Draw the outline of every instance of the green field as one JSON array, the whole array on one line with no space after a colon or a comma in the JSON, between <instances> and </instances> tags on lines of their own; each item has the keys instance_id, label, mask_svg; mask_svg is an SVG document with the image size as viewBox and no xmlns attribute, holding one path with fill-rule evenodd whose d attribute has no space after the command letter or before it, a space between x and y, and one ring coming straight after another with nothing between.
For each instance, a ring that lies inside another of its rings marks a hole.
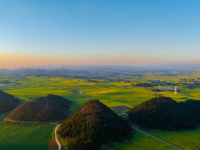
<instances>
[{"instance_id":1,"label":"green field","mask_svg":"<svg viewBox=\"0 0 200 150\"><path fill-rule=\"evenodd\" d=\"M135 149L140 150L167 150L171 149L169 150L174 150L176 149L166 144L154 139L155 138L150 138L150 137L138 131L135 131L134 137L133 137L131 141L133 143L126 143L128 144L123 143L119 145L115 146L112 149L111 147L106 149L107 150L131 150Z\"/></svg>"},{"instance_id":2,"label":"green field","mask_svg":"<svg viewBox=\"0 0 200 150\"><path fill-rule=\"evenodd\" d=\"M56 94L64 97L74 102L70 109L71 113L75 112L79 108L89 99L78 93L74 93L70 90L80 89L87 95L94 99L98 99L109 107L124 105L124 106L133 107L151 98L155 97L156 93L141 87L132 86L133 83L142 82L148 82L148 80L158 80L176 83L182 78L195 79L200 76L199 72L187 75L169 76L161 76L150 73L146 73L145 76L139 78L133 77L130 79L132 83L126 83L122 81L116 81L98 80L100 83L93 83L89 82L85 79L78 79L59 77L52 78L44 77L27 77L25 78L1 76L0 81L7 80L20 84L21 85L5 86L0 86L2 90L14 95L25 101L28 99L31 100L41 96L45 96L48 94ZM52 136L51 136L54 126L49 125L31 126L12 125L0 123L0 147L2 150L13 149L48 149L48 143ZM200 135L200 128L193 130L171 132L157 131L145 131L153 135L177 146L184 149L195 149L196 146L200 145L200 138L197 137ZM131 144L121 144L115 147L118 149L166 149L172 149L171 147L141 133L136 132ZM174 92L159 92L158 94L171 97L177 101L185 101L186 98L196 99L200 99L199 89L189 89L182 86L181 92L175 95ZM121 113L118 110L117 113Z\"/></svg>"},{"instance_id":3,"label":"green field","mask_svg":"<svg viewBox=\"0 0 200 150\"><path fill-rule=\"evenodd\" d=\"M169 132L163 131L151 131L145 130L145 132L149 132L148 133L153 135L159 138L179 147L185 150L191 150L195 149L199 144L200 146L200 137L199 139L200 132L200 128L198 128L193 130L177 131L167 131Z\"/></svg>"},{"instance_id":4,"label":"green field","mask_svg":"<svg viewBox=\"0 0 200 150\"><path fill-rule=\"evenodd\" d=\"M49 125L31 126L19 125L3 124L1 121L0 126L0 149L3 150L12 150L16 149L25 150L29 149L30 150L41 150L48 149L49 141L51 139L52 135L52 131L54 127L54 126Z\"/></svg>"}]
</instances>

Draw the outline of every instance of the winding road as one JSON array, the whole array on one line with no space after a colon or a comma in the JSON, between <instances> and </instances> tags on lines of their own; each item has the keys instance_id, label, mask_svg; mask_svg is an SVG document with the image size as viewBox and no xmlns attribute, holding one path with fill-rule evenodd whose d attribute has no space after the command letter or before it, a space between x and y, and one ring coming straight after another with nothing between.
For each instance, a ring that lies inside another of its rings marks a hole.
<instances>
[{"instance_id":1,"label":"winding road","mask_svg":"<svg viewBox=\"0 0 200 150\"><path fill-rule=\"evenodd\" d=\"M200 146L199 146L195 149L198 150L200 149Z\"/></svg>"},{"instance_id":2,"label":"winding road","mask_svg":"<svg viewBox=\"0 0 200 150\"><path fill-rule=\"evenodd\" d=\"M60 125L60 124L56 126L55 133L55 139L57 143L58 147L58 150L61 150L61 145L58 139L57 138L57 130Z\"/></svg>"},{"instance_id":3,"label":"winding road","mask_svg":"<svg viewBox=\"0 0 200 150\"><path fill-rule=\"evenodd\" d=\"M57 138L57 132L58 128L60 125L60 124L56 126L55 133L55 139L58 146L58 150L61 150L61 145L58 139ZM11 120L7 118L6 118L8 121L22 123L29 123L27 122L29 121L17 121ZM2 120L9 112L4 114L0 117L0 120ZM30 123L39 123L37 122L29 122ZM52 122L49 122L47 123L52 124ZM46 123L48 122L44 122L42 123ZM53 123L55 123L54 121Z\"/></svg>"},{"instance_id":4,"label":"winding road","mask_svg":"<svg viewBox=\"0 0 200 150\"><path fill-rule=\"evenodd\" d=\"M180 148L165 141L163 141L163 140L156 137L141 130L132 125L131 126L131 127L138 131L151 137L157 140L169 145L174 148L180 150L184 150Z\"/></svg>"},{"instance_id":5,"label":"winding road","mask_svg":"<svg viewBox=\"0 0 200 150\"><path fill-rule=\"evenodd\" d=\"M58 139L57 138L57 132L58 128L60 125L60 124L56 126L55 133L55 139L58 146L58 150L61 150L61 145ZM2 115L0 119L1 120L9 113L6 113ZM23 121L17 121L11 120L7 118L6 117L7 120L16 122L20 123L18 122L22 122ZM31 123L33 123L32 121ZM45 123L47 123L46 121ZM23 123L24 123L25 122L23 122ZM26 123L27 123L27 122L26 121ZM29 123L30 123L30 122L29 121ZM34 123L35 123L35 122L34 121ZM38 122L37 121L37 123L38 123Z\"/></svg>"}]
</instances>

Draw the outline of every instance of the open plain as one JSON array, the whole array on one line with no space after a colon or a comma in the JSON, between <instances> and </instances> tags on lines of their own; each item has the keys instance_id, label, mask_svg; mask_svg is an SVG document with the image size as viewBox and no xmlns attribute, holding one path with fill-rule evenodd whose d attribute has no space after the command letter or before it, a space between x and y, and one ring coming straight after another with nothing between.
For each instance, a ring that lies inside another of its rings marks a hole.
<instances>
[{"instance_id":1,"label":"open plain","mask_svg":"<svg viewBox=\"0 0 200 150\"><path fill-rule=\"evenodd\" d=\"M106 105L111 108L119 106L126 108L131 108L145 101L158 95L166 96L170 97L178 102L187 100L188 99L193 99L197 100L200 99L199 88L190 89L182 82L182 79L187 79L187 84L194 83L194 81L198 82L198 77L200 77L200 73L196 72L182 73L174 72L169 75L164 75L161 73L150 73L141 73L142 76L134 76L122 75L114 78L112 77L105 79L93 79L92 83L88 79L59 77L39 77L29 76L25 77L9 76L0 76L0 82L3 81L8 80L14 83L19 83L14 85L1 86L1 89L6 92L15 96L24 101L30 101L41 96L45 96L49 94L54 94L62 96L74 102L70 108L70 112L71 114L84 105L89 99L80 93L82 92L90 97L94 99L98 99ZM2 121L0 124L0 146L2 150L17 149L36 149L40 150L48 149L49 141L53 138L52 136L55 125L33 125L13 124L9 124ZM196 148L200 142L199 133L200 135L200 127L192 130L174 131L167 131L155 130L157 131L143 130L143 131L185 150L191 150ZM116 149L121 150L128 149L174 149L174 148L136 130L135 133L131 141L122 143L112 143L108 149ZM174 91L165 91L155 92L146 87L136 85L139 83L155 83L150 88L170 87L174 88L174 83L180 91L174 95ZM113 109L113 111L120 115L126 117L122 114L127 110Z\"/></svg>"}]
</instances>

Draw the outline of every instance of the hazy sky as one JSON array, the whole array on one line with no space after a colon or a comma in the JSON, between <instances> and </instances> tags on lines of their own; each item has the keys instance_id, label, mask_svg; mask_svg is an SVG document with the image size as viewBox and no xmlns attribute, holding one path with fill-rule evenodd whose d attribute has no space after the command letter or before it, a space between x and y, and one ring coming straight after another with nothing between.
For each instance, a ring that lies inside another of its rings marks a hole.
<instances>
[{"instance_id":1,"label":"hazy sky","mask_svg":"<svg viewBox=\"0 0 200 150\"><path fill-rule=\"evenodd\" d=\"M37 65L70 64L101 64L134 65L138 66L159 64L176 63L200 63L200 1L196 0L0 0L0 68Z\"/></svg>"}]
</instances>

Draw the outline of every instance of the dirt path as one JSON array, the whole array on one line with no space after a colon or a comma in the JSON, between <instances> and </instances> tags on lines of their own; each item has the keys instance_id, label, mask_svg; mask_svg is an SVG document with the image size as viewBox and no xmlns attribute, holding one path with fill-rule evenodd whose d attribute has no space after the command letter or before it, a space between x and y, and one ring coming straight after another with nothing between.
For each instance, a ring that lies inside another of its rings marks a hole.
<instances>
[{"instance_id":1,"label":"dirt path","mask_svg":"<svg viewBox=\"0 0 200 150\"><path fill-rule=\"evenodd\" d=\"M157 140L169 145L174 148L180 150L184 150L180 148L165 141L163 141L163 140L156 137L141 130L132 125L131 126L131 127L138 131L151 137Z\"/></svg>"}]
</instances>

